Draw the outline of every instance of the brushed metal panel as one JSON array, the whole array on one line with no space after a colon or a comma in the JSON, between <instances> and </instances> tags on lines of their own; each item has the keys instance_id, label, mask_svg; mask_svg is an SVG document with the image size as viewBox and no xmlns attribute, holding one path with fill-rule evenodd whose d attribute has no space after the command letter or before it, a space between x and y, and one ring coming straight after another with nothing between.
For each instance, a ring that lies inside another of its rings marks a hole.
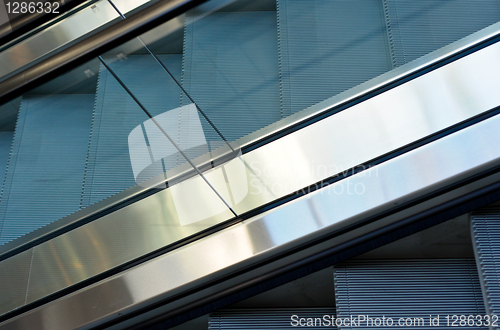
<instances>
[{"instance_id":1,"label":"brushed metal panel","mask_svg":"<svg viewBox=\"0 0 500 330\"><path fill-rule=\"evenodd\" d=\"M248 171L245 178L250 189L246 197L239 203L232 206L236 213L240 214L344 171L432 134L500 105L500 94L497 89L500 84L500 42L488 47L372 98L272 142L244 155L241 159ZM221 170L216 168L203 173L209 178L209 172ZM214 180L210 183L215 186L221 185Z\"/></svg>"},{"instance_id":2,"label":"brushed metal panel","mask_svg":"<svg viewBox=\"0 0 500 330\"><path fill-rule=\"evenodd\" d=\"M166 189L141 201L130 205L102 218L34 247L33 263L27 298L28 303L52 293L165 246L228 219L234 216L202 179L198 177L190 180L199 183L196 192L179 189ZM186 214L193 205L193 200L197 208L196 215L201 221L189 224L182 224L182 214Z\"/></svg>"},{"instance_id":3,"label":"brushed metal panel","mask_svg":"<svg viewBox=\"0 0 500 330\"><path fill-rule=\"evenodd\" d=\"M151 0L112 0L112 1L115 5L119 11L119 12L125 16L127 16L126 14L135 9L149 2Z\"/></svg>"},{"instance_id":4,"label":"brushed metal panel","mask_svg":"<svg viewBox=\"0 0 500 330\"><path fill-rule=\"evenodd\" d=\"M60 21L40 32L16 44L0 53L0 77L3 77L41 58L81 37L118 18L118 14L106 0L102 0Z\"/></svg>"},{"instance_id":5,"label":"brushed metal panel","mask_svg":"<svg viewBox=\"0 0 500 330\"><path fill-rule=\"evenodd\" d=\"M5 4L6 3L2 2L0 4L0 26L2 26L3 28L4 23L7 28L7 29L6 33L10 32L11 29L9 19L6 8L5 9Z\"/></svg>"},{"instance_id":6,"label":"brushed metal panel","mask_svg":"<svg viewBox=\"0 0 500 330\"><path fill-rule=\"evenodd\" d=\"M0 262L0 314L2 314L22 306L26 303L26 299L29 276L32 258L33 250L30 249Z\"/></svg>"},{"instance_id":7,"label":"brushed metal panel","mask_svg":"<svg viewBox=\"0 0 500 330\"><path fill-rule=\"evenodd\" d=\"M191 285L228 273L235 267L251 263L293 246L351 223L356 217L374 210L380 210L414 198L500 163L500 150L498 146L500 139L500 116L496 116L376 166L378 175L366 176L360 174L348 179L353 185L362 184L366 187L363 193L335 193L335 187L341 185L343 180L259 216L250 219L192 243L110 278L0 324L0 329L20 329L36 324L39 329L62 329L88 327L127 313L140 304L150 303L177 293ZM338 237L337 243L342 243L342 237Z\"/></svg>"},{"instance_id":8,"label":"brushed metal panel","mask_svg":"<svg viewBox=\"0 0 500 330\"><path fill-rule=\"evenodd\" d=\"M105 0L101 0L88 7L81 10L50 26L38 33L12 46L0 53L0 81L4 77L30 64L84 36L88 37L93 32L97 32L98 29L120 17L120 14ZM122 15L128 13L150 2L149 0L115 0L114 3Z\"/></svg>"}]
</instances>

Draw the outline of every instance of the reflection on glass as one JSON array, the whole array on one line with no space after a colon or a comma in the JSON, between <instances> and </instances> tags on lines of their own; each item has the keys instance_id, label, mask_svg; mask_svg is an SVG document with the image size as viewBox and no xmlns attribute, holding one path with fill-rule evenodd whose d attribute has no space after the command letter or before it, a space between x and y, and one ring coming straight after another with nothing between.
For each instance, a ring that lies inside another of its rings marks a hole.
<instances>
[{"instance_id":1,"label":"reflection on glass","mask_svg":"<svg viewBox=\"0 0 500 330\"><path fill-rule=\"evenodd\" d=\"M7 139L11 137L9 152L4 160L6 170L3 185L0 207L0 244L3 244L81 209L82 184L86 175L88 141L91 130L96 78L91 72L97 72L97 63L91 62L59 78L24 95L19 103L15 102L3 106L6 112L16 110L17 118L13 134L3 133L2 137ZM5 124L5 128L13 126Z\"/></svg>"},{"instance_id":2,"label":"reflection on glass","mask_svg":"<svg viewBox=\"0 0 500 330\"><path fill-rule=\"evenodd\" d=\"M246 178L246 171L241 158L237 157L219 167L208 172L203 173L204 177L228 205L224 204L214 195L210 195L211 191L201 177L194 177L179 183L170 188L176 210L181 226L183 226L207 219L226 211L228 206L232 209L246 197L248 193L248 186ZM204 203L201 206L200 202Z\"/></svg>"},{"instance_id":3,"label":"reflection on glass","mask_svg":"<svg viewBox=\"0 0 500 330\"><path fill-rule=\"evenodd\" d=\"M180 164L185 162L184 155L191 149L197 149L196 154L204 154L208 153L208 146L198 114L196 107L192 104L173 109L149 119L145 122L133 129L128 138L130 157L135 179L137 184L149 187L150 183L146 184L145 181L158 176ZM165 187L165 178L160 178L160 182ZM173 136L177 141L176 145L171 143Z\"/></svg>"},{"instance_id":4,"label":"reflection on glass","mask_svg":"<svg viewBox=\"0 0 500 330\"><path fill-rule=\"evenodd\" d=\"M208 2L102 55L102 63L95 60L2 106L0 121L0 168L5 174L0 205L0 245L81 209L88 207L137 186L169 188L181 228L231 210L246 211L278 196L259 173L267 170L244 162L236 147L252 133L252 139L258 139L268 126L280 129L292 115L299 119L304 110L322 101L327 105L331 97L490 25L500 20L500 11L495 0L481 0L481 6L471 0L424 0L420 1L398 0L284 0L236 1L225 0ZM101 7L113 10L92 24L99 26L127 13L131 9L147 2L118 1L114 4L100 1ZM296 168L285 164L274 164L284 174L284 167ZM88 15L98 17L89 6ZM12 56L13 52L1 56Z\"/></svg>"}]
</instances>

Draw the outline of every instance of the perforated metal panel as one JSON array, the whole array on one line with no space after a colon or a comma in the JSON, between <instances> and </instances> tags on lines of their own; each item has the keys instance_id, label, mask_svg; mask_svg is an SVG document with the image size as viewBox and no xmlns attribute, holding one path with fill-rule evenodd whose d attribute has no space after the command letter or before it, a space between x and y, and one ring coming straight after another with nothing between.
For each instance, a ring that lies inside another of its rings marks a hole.
<instances>
[{"instance_id":1,"label":"perforated metal panel","mask_svg":"<svg viewBox=\"0 0 500 330\"><path fill-rule=\"evenodd\" d=\"M0 244L5 243L79 210L81 193L90 128L94 95L54 95L52 96L35 96L23 97L15 132L0 205L0 216L3 221Z\"/></svg>"},{"instance_id":2,"label":"perforated metal panel","mask_svg":"<svg viewBox=\"0 0 500 330\"><path fill-rule=\"evenodd\" d=\"M128 137L132 130L149 118L112 75L106 70L100 70L92 126L83 190L82 207L95 203L133 186L136 185L130 159ZM180 106L180 90L166 74L153 74L163 70L153 59L150 55L132 55L122 62L117 61L112 64L112 69L127 85L153 116ZM181 60L181 55L158 55L176 78L180 80Z\"/></svg>"},{"instance_id":3,"label":"perforated metal panel","mask_svg":"<svg viewBox=\"0 0 500 330\"><path fill-rule=\"evenodd\" d=\"M500 5L499 0L384 0L384 6L386 14L394 66L399 66L440 48L499 21L500 17Z\"/></svg>"},{"instance_id":4,"label":"perforated metal panel","mask_svg":"<svg viewBox=\"0 0 500 330\"><path fill-rule=\"evenodd\" d=\"M307 324L307 319L312 319L306 329L325 329L325 323L335 317L335 310L332 308L296 308L294 309L251 309L229 310L224 310L210 314L208 330L276 330L295 329L299 326L298 322L302 317L302 325ZM314 324L316 321L316 327Z\"/></svg>"},{"instance_id":5,"label":"perforated metal panel","mask_svg":"<svg viewBox=\"0 0 500 330\"><path fill-rule=\"evenodd\" d=\"M425 329L448 329L445 315L484 315L485 311L475 261L471 259L430 260L368 261L349 262L335 266L334 278L336 297L336 311L339 318L362 315L367 315L373 318L392 318L397 329L400 318L422 319L423 323L417 319L410 328ZM352 326L341 326L340 329L349 329L359 327L370 329L391 328L378 324L365 322ZM440 315L439 326L429 326L431 314L434 318ZM477 329L481 327L464 326L459 328Z\"/></svg>"},{"instance_id":6,"label":"perforated metal panel","mask_svg":"<svg viewBox=\"0 0 500 330\"><path fill-rule=\"evenodd\" d=\"M500 209L498 212L487 214L472 215L471 220L471 226L473 242L476 258L486 309L489 314L500 315Z\"/></svg>"},{"instance_id":7,"label":"perforated metal panel","mask_svg":"<svg viewBox=\"0 0 500 330\"><path fill-rule=\"evenodd\" d=\"M279 120L283 116L280 114L276 12L225 12L211 14L194 22L188 18L185 30L183 68L183 86L226 138L231 141L246 135ZM220 140L213 130L206 129L207 141Z\"/></svg>"},{"instance_id":8,"label":"perforated metal panel","mask_svg":"<svg viewBox=\"0 0 500 330\"><path fill-rule=\"evenodd\" d=\"M280 83L283 112L288 115L301 110L379 75L391 69L390 55L382 1L376 0L277 0L279 37Z\"/></svg>"}]
</instances>

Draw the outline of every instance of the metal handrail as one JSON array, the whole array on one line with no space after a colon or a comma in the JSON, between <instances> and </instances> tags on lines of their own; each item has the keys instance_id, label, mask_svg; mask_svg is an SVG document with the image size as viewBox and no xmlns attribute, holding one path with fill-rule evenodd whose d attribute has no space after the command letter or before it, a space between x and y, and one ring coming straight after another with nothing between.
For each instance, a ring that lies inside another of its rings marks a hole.
<instances>
[{"instance_id":1,"label":"metal handrail","mask_svg":"<svg viewBox=\"0 0 500 330\"><path fill-rule=\"evenodd\" d=\"M23 35L31 33L31 31L36 30L41 26L50 22L53 20L63 16L75 8L87 2L87 0L73 0L69 1L55 1L59 3L59 8L60 13L57 14L53 13L42 13L24 14L17 17L13 20L1 27L0 28L0 46L3 46L19 38L23 38Z\"/></svg>"},{"instance_id":2,"label":"metal handrail","mask_svg":"<svg viewBox=\"0 0 500 330\"><path fill-rule=\"evenodd\" d=\"M0 104L5 103L42 84L83 64L131 39L156 27L161 24L182 14L190 9L207 1L208 0L165 0L154 4L103 30L86 39L84 39L65 49L16 74L0 83Z\"/></svg>"}]
</instances>

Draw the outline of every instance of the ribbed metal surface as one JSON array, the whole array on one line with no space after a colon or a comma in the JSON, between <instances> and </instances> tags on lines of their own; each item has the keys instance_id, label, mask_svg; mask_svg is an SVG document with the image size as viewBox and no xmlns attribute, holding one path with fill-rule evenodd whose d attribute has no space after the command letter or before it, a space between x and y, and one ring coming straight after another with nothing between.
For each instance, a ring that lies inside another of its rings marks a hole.
<instances>
[{"instance_id":1,"label":"ribbed metal surface","mask_svg":"<svg viewBox=\"0 0 500 330\"><path fill-rule=\"evenodd\" d=\"M3 244L74 212L79 209L92 112L94 95L54 95L52 96L34 96L24 97L19 114L12 146L11 154L5 178L0 209L0 216L3 222L1 233L0 244Z\"/></svg>"},{"instance_id":2,"label":"ribbed metal surface","mask_svg":"<svg viewBox=\"0 0 500 330\"><path fill-rule=\"evenodd\" d=\"M13 136L13 132L0 132L0 182L4 183L3 182L7 167L11 148Z\"/></svg>"},{"instance_id":3,"label":"ribbed metal surface","mask_svg":"<svg viewBox=\"0 0 500 330\"><path fill-rule=\"evenodd\" d=\"M474 215L471 218L471 227L476 257L477 266L478 266L486 309L491 314L500 315L500 224L500 210L492 214Z\"/></svg>"},{"instance_id":4,"label":"ribbed metal surface","mask_svg":"<svg viewBox=\"0 0 500 330\"><path fill-rule=\"evenodd\" d=\"M338 317L347 317L361 315L368 315L373 318L378 317L393 318L394 322L398 322L399 318L424 318L424 326L412 326L412 328L429 329L429 315L435 317L440 314L440 326L430 328L447 329L445 315L484 315L485 311L475 261L471 259L451 259L449 260L397 260L347 262L335 267L334 278L336 297L336 308ZM376 326L367 326L363 323L357 325L364 328L375 329L381 328ZM466 327L459 327L478 329L479 327ZM350 329L343 325L341 328Z\"/></svg>"},{"instance_id":5,"label":"ribbed metal surface","mask_svg":"<svg viewBox=\"0 0 500 330\"><path fill-rule=\"evenodd\" d=\"M183 72L183 85L186 89L226 138L231 141L253 132L282 118L280 111L278 71L278 58L276 20L276 12L239 12L225 13L214 13L192 23L189 17L186 23L184 45ZM205 129L207 141L216 141L220 139L214 131Z\"/></svg>"},{"instance_id":6,"label":"ribbed metal surface","mask_svg":"<svg viewBox=\"0 0 500 330\"><path fill-rule=\"evenodd\" d=\"M296 315L299 318L315 318L323 319L324 314L330 317L335 317L335 308L292 308L290 309L251 309L225 310L219 311L210 315L208 329L213 330L275 330L296 329L298 325L292 326L293 321L292 316ZM317 321L317 326L308 326L307 329L325 329Z\"/></svg>"},{"instance_id":7,"label":"ribbed metal surface","mask_svg":"<svg viewBox=\"0 0 500 330\"><path fill-rule=\"evenodd\" d=\"M283 112L287 115L297 112L392 69L382 1L369 0L337 0L331 1L309 0L277 0L278 17L280 73L280 84Z\"/></svg>"},{"instance_id":8,"label":"ribbed metal surface","mask_svg":"<svg viewBox=\"0 0 500 330\"><path fill-rule=\"evenodd\" d=\"M399 66L482 29L500 20L500 5L499 0L384 0L394 66Z\"/></svg>"},{"instance_id":9,"label":"ribbed metal surface","mask_svg":"<svg viewBox=\"0 0 500 330\"><path fill-rule=\"evenodd\" d=\"M82 208L95 203L133 186L136 184L132 170L129 151L128 137L134 128L146 121L148 117L107 70L102 69L99 74L98 84L88 153L88 158L83 189ZM163 70L150 55L132 55L121 61L116 61L111 64L111 68L127 85L135 95L153 115L178 107L180 103L180 90L171 79L167 79L166 74L159 75L153 73ZM180 79L181 55L161 55L159 57L177 78Z\"/></svg>"}]
</instances>

